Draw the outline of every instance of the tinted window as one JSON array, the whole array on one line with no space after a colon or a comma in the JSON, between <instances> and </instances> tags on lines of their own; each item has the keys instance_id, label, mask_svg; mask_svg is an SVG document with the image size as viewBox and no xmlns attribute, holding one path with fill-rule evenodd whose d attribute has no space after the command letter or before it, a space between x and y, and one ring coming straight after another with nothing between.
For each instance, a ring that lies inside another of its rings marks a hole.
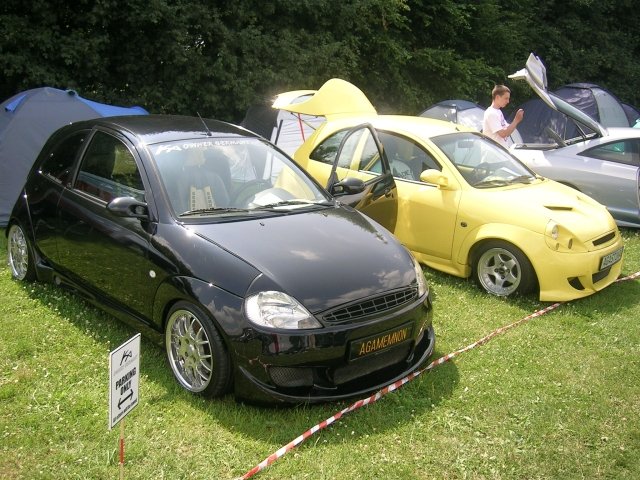
<instances>
[{"instance_id":1,"label":"tinted window","mask_svg":"<svg viewBox=\"0 0 640 480\"><path fill-rule=\"evenodd\" d=\"M378 151L370 132L367 128L363 128L352 133L343 145L337 165L338 167L368 171L374 173L381 173ZM341 143L349 130L342 130L329 137L314 149L310 156L311 159L331 165L333 165Z\"/></svg>"},{"instance_id":2,"label":"tinted window","mask_svg":"<svg viewBox=\"0 0 640 480\"><path fill-rule=\"evenodd\" d=\"M42 164L40 168L40 172L59 183L66 183L70 180L72 167L78 153L89 131L85 131L75 133L69 137L61 141L54 147L49 155Z\"/></svg>"},{"instance_id":3,"label":"tinted window","mask_svg":"<svg viewBox=\"0 0 640 480\"><path fill-rule=\"evenodd\" d=\"M76 189L83 191L108 202L117 197L129 196L144 202L144 187L134 157L127 147L119 140L112 136L102 132L98 132L93 136L84 156L75 185Z\"/></svg>"},{"instance_id":4,"label":"tinted window","mask_svg":"<svg viewBox=\"0 0 640 480\"><path fill-rule=\"evenodd\" d=\"M311 159L327 164L332 165L336 157L337 151L341 142L348 130L345 130L338 132L328 138L314 149L310 156Z\"/></svg>"},{"instance_id":5,"label":"tinted window","mask_svg":"<svg viewBox=\"0 0 640 480\"><path fill-rule=\"evenodd\" d=\"M602 160L635 166L640 166L640 148L638 140L626 140L628 141L623 141L611 143L593 148L582 153L584 155Z\"/></svg>"}]
</instances>

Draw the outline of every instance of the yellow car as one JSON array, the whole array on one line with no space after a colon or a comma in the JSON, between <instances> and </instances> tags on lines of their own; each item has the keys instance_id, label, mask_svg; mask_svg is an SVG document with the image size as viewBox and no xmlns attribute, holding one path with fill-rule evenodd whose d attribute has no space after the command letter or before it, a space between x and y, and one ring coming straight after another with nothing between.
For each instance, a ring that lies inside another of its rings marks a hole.
<instances>
[{"instance_id":1,"label":"yellow car","mask_svg":"<svg viewBox=\"0 0 640 480\"><path fill-rule=\"evenodd\" d=\"M623 243L615 222L605 207L586 195L534 173L502 147L470 128L442 121L411 116L379 115L361 90L344 80L331 79L318 90L305 90L283 93L276 98L273 107L302 115L322 116L326 120L295 150L294 159L343 202L361 210L386 227L427 266L463 278L473 275L481 287L491 294L506 296L538 290L541 301L565 301L590 295L615 281L622 269Z\"/></svg>"}]
</instances>

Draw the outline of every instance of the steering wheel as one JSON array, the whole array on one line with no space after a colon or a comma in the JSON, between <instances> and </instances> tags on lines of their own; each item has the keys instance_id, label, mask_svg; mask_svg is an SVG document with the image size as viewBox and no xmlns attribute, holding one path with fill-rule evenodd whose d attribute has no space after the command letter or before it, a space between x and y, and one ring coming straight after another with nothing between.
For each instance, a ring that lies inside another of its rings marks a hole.
<instances>
[{"instance_id":1,"label":"steering wheel","mask_svg":"<svg viewBox=\"0 0 640 480\"><path fill-rule=\"evenodd\" d=\"M477 181L479 181L487 177L491 172L491 168L489 162L482 162L474 167L472 173L473 178Z\"/></svg>"},{"instance_id":2,"label":"steering wheel","mask_svg":"<svg viewBox=\"0 0 640 480\"><path fill-rule=\"evenodd\" d=\"M249 181L241 185L239 189L234 194L232 204L240 208L245 208L250 202L256 194L271 187L270 181L262 179L258 179Z\"/></svg>"}]
</instances>

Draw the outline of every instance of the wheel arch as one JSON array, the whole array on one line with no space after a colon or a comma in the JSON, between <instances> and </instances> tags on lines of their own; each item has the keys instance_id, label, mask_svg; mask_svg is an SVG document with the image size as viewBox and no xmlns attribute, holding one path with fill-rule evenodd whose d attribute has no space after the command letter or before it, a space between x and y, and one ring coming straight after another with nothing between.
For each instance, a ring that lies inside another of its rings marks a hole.
<instances>
[{"instance_id":1,"label":"wheel arch","mask_svg":"<svg viewBox=\"0 0 640 480\"><path fill-rule=\"evenodd\" d=\"M217 306L223 306L227 308L235 303L241 309L242 299L205 281L196 278L183 276L175 276L168 279L160 285L154 298L153 313L153 321L159 331L164 332L169 312L176 303L183 301L194 304L210 317L215 328L229 347L229 337L242 334L242 328L225 315L224 309ZM230 298L232 302L228 303Z\"/></svg>"},{"instance_id":2,"label":"wheel arch","mask_svg":"<svg viewBox=\"0 0 640 480\"><path fill-rule=\"evenodd\" d=\"M536 257L541 254L546 254L547 247L542 234L515 225L500 223L482 225L467 235L458 252L458 263L469 266L469 274L472 274L473 266L483 246L492 241L501 241L511 245L521 251L527 258L531 264L537 281L539 281L539 267L537 266Z\"/></svg>"}]
</instances>

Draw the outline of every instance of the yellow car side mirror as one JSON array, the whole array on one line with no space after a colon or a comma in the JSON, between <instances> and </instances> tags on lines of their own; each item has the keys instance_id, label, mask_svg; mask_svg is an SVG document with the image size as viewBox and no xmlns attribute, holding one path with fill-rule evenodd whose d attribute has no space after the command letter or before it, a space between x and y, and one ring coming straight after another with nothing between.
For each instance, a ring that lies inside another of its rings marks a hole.
<instances>
[{"instance_id":1,"label":"yellow car side mirror","mask_svg":"<svg viewBox=\"0 0 640 480\"><path fill-rule=\"evenodd\" d=\"M450 184L449 179L447 175L435 169L428 169L423 171L420 175L420 180L426 183L437 185L439 189L448 190L455 189Z\"/></svg>"}]
</instances>

